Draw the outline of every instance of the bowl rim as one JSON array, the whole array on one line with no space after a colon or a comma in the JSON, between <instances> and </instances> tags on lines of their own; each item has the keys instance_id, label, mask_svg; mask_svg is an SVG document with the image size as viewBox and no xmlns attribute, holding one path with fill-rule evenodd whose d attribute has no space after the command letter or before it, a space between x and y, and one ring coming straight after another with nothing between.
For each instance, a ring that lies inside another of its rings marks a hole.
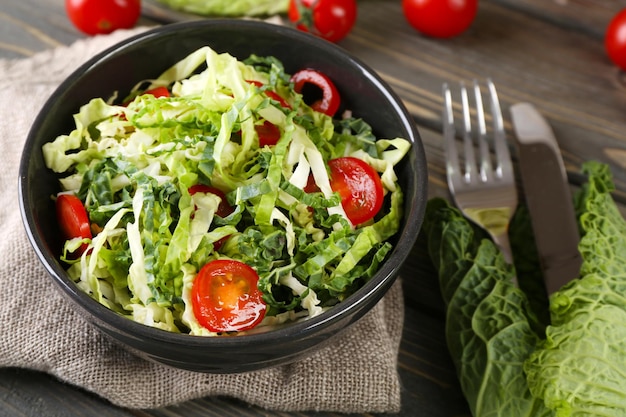
<instances>
[{"instance_id":1,"label":"bowl rim","mask_svg":"<svg viewBox=\"0 0 626 417\"><path fill-rule=\"evenodd\" d=\"M216 18L215 19L179 22L153 28L131 36L101 51L79 66L61 82L45 102L32 124L24 145L20 162L18 191L21 216L29 240L38 258L59 288L93 319L138 338L203 347L210 345L217 348L234 346L244 343L279 343L293 338L294 333L304 337L314 335L317 329L353 315L363 303L372 303L372 307L380 300L393 283L416 240L425 213L427 180L426 160L422 141L412 117L397 94L392 89L377 73L359 58L337 45L293 28L257 20ZM264 332L241 334L234 337L211 337L170 332L139 323L116 313L82 291L65 275L65 271L58 261L52 262L54 255L43 250L46 246L45 240L36 228L36 221L29 207L33 204L28 193L28 168L30 156L27 151L32 150L37 137L37 128L45 121L47 110L54 106L56 97L92 69L112 58L119 52L154 39L170 36L181 31L194 31L209 27L219 28L226 26L232 28L269 30L281 36L287 36L334 54L338 53L346 56L386 99L402 122L402 128L409 136L405 138L411 142L411 153L415 154L417 165L415 169L418 182L414 186L423 190L423 194L416 193L411 205L411 219L408 212L404 212L405 219L396 240L403 245L395 245L390 254L373 277L348 298L317 316ZM385 291L379 292L381 287L386 287ZM363 311L357 319L367 312Z\"/></svg>"}]
</instances>

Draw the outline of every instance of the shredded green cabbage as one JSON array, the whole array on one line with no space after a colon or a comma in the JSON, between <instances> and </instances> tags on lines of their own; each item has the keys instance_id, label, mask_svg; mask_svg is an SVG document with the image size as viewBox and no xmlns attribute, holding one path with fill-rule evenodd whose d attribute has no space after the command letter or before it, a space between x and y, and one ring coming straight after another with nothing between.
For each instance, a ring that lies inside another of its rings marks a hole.
<instances>
[{"instance_id":1,"label":"shredded green cabbage","mask_svg":"<svg viewBox=\"0 0 626 417\"><path fill-rule=\"evenodd\" d=\"M404 198L393 168L410 149L410 142L399 138L377 140L365 121L351 117L338 120L312 110L294 90L280 62L273 58L252 56L244 62L204 46L173 66L156 79L138 84L121 105L97 97L82 107L75 117L76 129L43 146L44 159L49 168L60 175L62 192L75 194L83 201L96 234L79 260L63 256L78 286L108 308L139 322L166 330L201 335L212 335L195 320L189 294L197 271L209 261L220 258L238 259L254 268L259 275L259 287L269 308L262 326L314 316L349 296L373 275L392 247L388 240L399 228ZM370 222L354 228L343 210L340 197L331 190L327 160L348 155L365 160L380 173L386 196L383 210ZM189 194L189 187L201 183L223 190L235 212L223 218L215 214L221 198L208 193ZM255 125L268 121L280 128L281 136L276 145L260 147ZM157 98L142 91L159 86L168 86L172 96ZM262 93L267 87L286 99L292 108L285 108ZM309 193L302 191L311 175L320 192ZM84 241L75 239L66 242L65 254L77 249ZM228 236L218 253L213 245ZM260 81L262 88L249 81Z\"/></svg>"}]
</instances>

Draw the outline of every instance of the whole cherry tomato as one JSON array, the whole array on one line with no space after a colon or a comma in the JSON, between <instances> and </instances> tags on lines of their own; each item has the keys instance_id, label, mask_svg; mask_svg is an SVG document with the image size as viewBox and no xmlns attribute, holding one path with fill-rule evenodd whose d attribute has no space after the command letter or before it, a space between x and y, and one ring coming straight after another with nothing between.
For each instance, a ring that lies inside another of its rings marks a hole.
<instances>
[{"instance_id":1,"label":"whole cherry tomato","mask_svg":"<svg viewBox=\"0 0 626 417\"><path fill-rule=\"evenodd\" d=\"M140 16L141 8L140 0L65 0L66 11L71 22L80 30L86 34L90 35L110 33L118 29L123 29L132 28L135 24Z\"/></svg>"},{"instance_id":2,"label":"whole cherry tomato","mask_svg":"<svg viewBox=\"0 0 626 417\"><path fill-rule=\"evenodd\" d=\"M356 0L291 0L289 5L288 16L289 20L295 24L297 28L305 32L309 32L332 42L338 42L348 35L355 23L357 16L357 7Z\"/></svg>"},{"instance_id":3,"label":"whole cherry tomato","mask_svg":"<svg viewBox=\"0 0 626 417\"><path fill-rule=\"evenodd\" d=\"M450 38L458 35L465 31L471 24L476 16L478 5L478 0L402 0L403 11L406 19L414 28L425 35L438 38Z\"/></svg>"},{"instance_id":4,"label":"whole cherry tomato","mask_svg":"<svg viewBox=\"0 0 626 417\"><path fill-rule=\"evenodd\" d=\"M380 177L376 171L368 164L364 161L360 159L352 157L339 157L341 158L332 159L328 162L330 169L331 176L330 181L332 190L340 195L342 202L342 206L347 216L354 225L363 223L373 218L382 207L384 197L384 193Z\"/></svg>"},{"instance_id":5,"label":"whole cherry tomato","mask_svg":"<svg viewBox=\"0 0 626 417\"><path fill-rule=\"evenodd\" d=\"M80 199L74 195L68 194L62 194L57 197L55 205L57 221L59 225L64 238L68 240L76 238L91 239L92 235L89 218L86 210ZM84 243L77 251L76 255L81 255L86 249L88 245Z\"/></svg>"},{"instance_id":6,"label":"whole cherry tomato","mask_svg":"<svg viewBox=\"0 0 626 417\"><path fill-rule=\"evenodd\" d=\"M220 259L209 262L201 268L192 285L192 307L196 318L201 325L213 332L227 332L248 330L259 324L265 316L266 306L262 299L262 293L257 286L259 277L255 270L248 265L239 261L228 259Z\"/></svg>"},{"instance_id":7,"label":"whole cherry tomato","mask_svg":"<svg viewBox=\"0 0 626 417\"><path fill-rule=\"evenodd\" d=\"M620 68L626 70L626 9L623 9L615 15L611 20L606 30L604 41L606 51L612 62Z\"/></svg>"}]
</instances>

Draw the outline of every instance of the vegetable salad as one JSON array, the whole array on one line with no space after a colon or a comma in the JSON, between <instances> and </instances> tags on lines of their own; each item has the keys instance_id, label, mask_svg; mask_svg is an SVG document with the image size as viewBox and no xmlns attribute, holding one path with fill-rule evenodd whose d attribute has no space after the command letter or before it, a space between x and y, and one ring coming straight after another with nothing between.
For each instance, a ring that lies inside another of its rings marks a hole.
<instances>
[{"instance_id":1,"label":"vegetable salad","mask_svg":"<svg viewBox=\"0 0 626 417\"><path fill-rule=\"evenodd\" d=\"M66 240L62 257L79 288L110 309L133 320L165 330L208 336L261 329L317 315L348 297L373 276L393 246L387 240L398 231L402 215L403 195L393 168L411 148L404 138L376 139L368 123L345 112L340 118L317 110L320 101L309 104L276 58L252 56L243 61L203 46L156 78L139 83L127 97L96 98L84 105L74 117L76 129L43 146L46 165L60 176L61 192L56 198L58 219ZM370 181L372 187L355 193L355 183Z\"/></svg>"}]
</instances>

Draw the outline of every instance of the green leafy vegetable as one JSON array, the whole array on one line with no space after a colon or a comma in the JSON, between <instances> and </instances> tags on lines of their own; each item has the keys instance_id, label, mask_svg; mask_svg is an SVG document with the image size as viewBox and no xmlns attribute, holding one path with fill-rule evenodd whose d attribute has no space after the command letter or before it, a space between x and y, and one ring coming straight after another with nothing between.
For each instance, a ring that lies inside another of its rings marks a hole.
<instances>
[{"instance_id":1,"label":"green leafy vegetable","mask_svg":"<svg viewBox=\"0 0 626 417\"><path fill-rule=\"evenodd\" d=\"M462 388L474 416L509 416L530 417L549 415L540 402L530 394L523 371L523 364L535 347L539 339L531 324L534 319L524 293L512 285L514 271L505 261L493 242L487 238L483 231L470 222L457 210L441 199L433 199L428 202L423 231L427 239L429 254L439 274L442 295L447 306L446 336L449 349L455 364Z\"/></svg>"},{"instance_id":2,"label":"green leafy vegetable","mask_svg":"<svg viewBox=\"0 0 626 417\"><path fill-rule=\"evenodd\" d=\"M216 16L228 16L232 17L241 16L265 16L286 13L289 4L289 0L157 0L173 9L198 14Z\"/></svg>"},{"instance_id":3,"label":"green leafy vegetable","mask_svg":"<svg viewBox=\"0 0 626 417\"><path fill-rule=\"evenodd\" d=\"M349 296L372 277L391 249L389 239L400 227L404 199L393 168L410 149L410 142L399 138L376 140L369 125L362 120L350 117L337 121L310 108L293 88L281 63L274 58L253 56L244 62L204 47L187 56L154 80L139 84L120 105L98 98L84 105L75 117L76 128L42 147L47 167L62 175L62 192L74 193L82 200L96 234L79 260L68 260L70 274L80 288L106 306L141 323L171 331L209 334L195 319L190 306L190 288L198 271L209 261L221 258L240 260L253 267L260 277L258 285L269 308L264 326L318 314ZM331 189L327 160L345 156L365 159L381 176L386 195L384 207L374 219L357 227L351 224L341 205L341 197ZM200 183L223 191L233 211L224 217L218 215L221 198L212 193L190 193L189 188ZM276 145L261 146L255 126L270 122L281 132ZM167 86L172 95L159 98L143 93L146 87ZM290 103L284 107L264 93L268 89ZM84 242L68 241L64 246L67 253ZM304 192L311 177L318 192Z\"/></svg>"},{"instance_id":4,"label":"green leafy vegetable","mask_svg":"<svg viewBox=\"0 0 626 417\"><path fill-rule=\"evenodd\" d=\"M537 317L546 317L547 310L541 311L543 303L530 303L527 293L512 284L511 277L515 272L507 265L493 243L457 210L441 199L434 199L429 202L423 230L430 256L439 274L442 295L447 307L447 341L464 392L474 416L549 416L566 417L622 415L626 407L626 361L626 228L626 224L610 194L614 187L608 166L595 162L588 162L582 167L589 180L576 195L576 204L582 235L579 247L583 260L580 277L552 295L549 300L550 324L546 326ZM536 295L537 283L528 283L537 276L532 267L536 253L530 251L530 258L523 259L528 253L515 253L523 261L517 272L521 287ZM527 213L522 210L521 223L512 225L511 235L528 237Z\"/></svg>"},{"instance_id":5,"label":"green leafy vegetable","mask_svg":"<svg viewBox=\"0 0 626 417\"><path fill-rule=\"evenodd\" d=\"M582 235L579 247L583 260L580 279L570 283L552 296L550 302L550 310L552 325L548 327L545 339L531 356L525 366L530 388L534 395L544 400L547 406L556 411L558 416L614 416L622 414L626 408L626 360L626 252L626 224L610 194L614 187L608 166L590 161L583 168L589 179L577 195L576 203Z\"/></svg>"}]
</instances>

